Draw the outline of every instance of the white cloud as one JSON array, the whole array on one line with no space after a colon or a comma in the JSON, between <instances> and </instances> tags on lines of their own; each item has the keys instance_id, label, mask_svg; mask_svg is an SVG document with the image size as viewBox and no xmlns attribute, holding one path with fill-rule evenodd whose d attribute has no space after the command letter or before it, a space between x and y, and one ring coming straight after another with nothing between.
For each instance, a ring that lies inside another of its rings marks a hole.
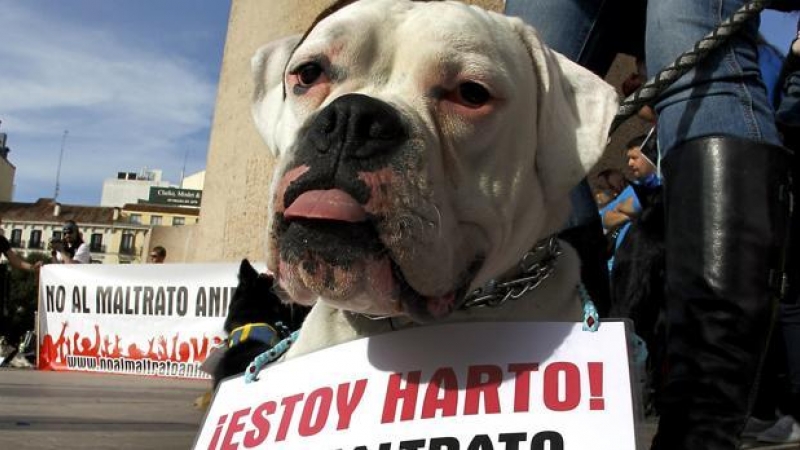
<instances>
[{"instance_id":1,"label":"white cloud","mask_svg":"<svg viewBox=\"0 0 800 450\"><path fill-rule=\"evenodd\" d=\"M115 175L117 171L137 171L143 167L162 168L170 181L176 182L186 150L191 152L196 171L205 163L206 139L212 115L217 81L206 78L208 71L182 56L179 49L137 46L111 29L97 28L96 24L63 23L59 17L27 9L24 2L4 2L3 7L3 24L0 28L0 110L1 130L9 134L10 159L17 168L15 201L31 201L38 197L52 195L59 148L63 131L70 130L60 177L64 202L89 203L98 201L103 180ZM85 198L86 192L93 192L92 198Z\"/></svg>"}]
</instances>

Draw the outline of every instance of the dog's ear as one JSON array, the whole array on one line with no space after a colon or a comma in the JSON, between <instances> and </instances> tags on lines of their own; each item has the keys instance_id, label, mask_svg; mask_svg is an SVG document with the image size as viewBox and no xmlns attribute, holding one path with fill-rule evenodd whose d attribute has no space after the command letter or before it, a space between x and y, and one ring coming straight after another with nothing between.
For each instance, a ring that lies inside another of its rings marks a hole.
<instances>
[{"instance_id":1,"label":"dog's ear","mask_svg":"<svg viewBox=\"0 0 800 450\"><path fill-rule=\"evenodd\" d=\"M239 272L239 280L241 284L250 284L255 281L258 277L258 273L252 266L246 258L241 261Z\"/></svg>"},{"instance_id":2,"label":"dog's ear","mask_svg":"<svg viewBox=\"0 0 800 450\"><path fill-rule=\"evenodd\" d=\"M257 128L274 155L278 156L288 143L287 139L291 138L294 128L280 122L294 119L288 111L284 115L285 95L285 90L283 82L283 76L286 65L301 37L300 35L294 35L270 43L260 48L252 58L251 62L254 84L252 107L252 112Z\"/></svg>"},{"instance_id":3,"label":"dog's ear","mask_svg":"<svg viewBox=\"0 0 800 450\"><path fill-rule=\"evenodd\" d=\"M546 201L562 201L599 159L606 147L609 128L618 107L618 96L613 87L594 74L544 45L534 29L517 18L513 24L526 46L531 57L538 85L538 92L534 127L537 133L537 143L536 157L537 173L542 183Z\"/></svg>"}]
</instances>

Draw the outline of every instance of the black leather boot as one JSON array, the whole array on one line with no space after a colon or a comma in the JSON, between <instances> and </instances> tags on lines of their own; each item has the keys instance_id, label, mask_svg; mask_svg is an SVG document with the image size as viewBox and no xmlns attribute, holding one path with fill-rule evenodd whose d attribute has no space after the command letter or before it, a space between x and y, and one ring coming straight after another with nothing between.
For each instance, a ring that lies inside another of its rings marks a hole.
<instances>
[{"instance_id":1,"label":"black leather boot","mask_svg":"<svg viewBox=\"0 0 800 450\"><path fill-rule=\"evenodd\" d=\"M710 137L692 140L670 151L663 162L666 214L666 258L667 370L664 388L658 401L660 417L658 432L653 442L653 450L736 450L754 396L758 372L765 352L783 282L783 258L791 198L790 153L784 148L733 137Z\"/></svg>"}]
</instances>

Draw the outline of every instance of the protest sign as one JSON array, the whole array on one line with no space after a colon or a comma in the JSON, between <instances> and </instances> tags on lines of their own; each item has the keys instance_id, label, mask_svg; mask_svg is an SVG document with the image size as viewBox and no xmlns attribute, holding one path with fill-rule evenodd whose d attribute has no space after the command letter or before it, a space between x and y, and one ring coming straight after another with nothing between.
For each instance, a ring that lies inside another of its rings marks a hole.
<instances>
[{"instance_id":1,"label":"protest sign","mask_svg":"<svg viewBox=\"0 0 800 450\"><path fill-rule=\"evenodd\" d=\"M40 349L38 367L45 370L72 370L195 378L210 378L200 368L210 349L224 339L223 323L237 283L238 263L219 264L97 265L47 265L42 268L40 277L39 336Z\"/></svg>"},{"instance_id":2,"label":"protest sign","mask_svg":"<svg viewBox=\"0 0 800 450\"><path fill-rule=\"evenodd\" d=\"M582 331L579 323L519 323L481 323L440 325L404 330L350 342L269 366L254 383L246 384L242 376L225 380L219 387L193 448L205 450L264 448L287 450L473 450L504 449L558 450L632 450L636 448L634 409L624 323L604 322L597 333Z\"/></svg>"}]
</instances>

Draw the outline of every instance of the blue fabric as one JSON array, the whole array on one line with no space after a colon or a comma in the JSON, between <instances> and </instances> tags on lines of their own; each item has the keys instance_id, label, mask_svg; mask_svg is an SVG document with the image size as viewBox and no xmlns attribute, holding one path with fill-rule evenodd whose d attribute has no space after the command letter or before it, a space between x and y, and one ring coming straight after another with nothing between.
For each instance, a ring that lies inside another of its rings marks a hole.
<instances>
[{"instance_id":1,"label":"blue fabric","mask_svg":"<svg viewBox=\"0 0 800 450\"><path fill-rule=\"evenodd\" d=\"M520 17L527 23L535 27L543 41L552 48L572 60L582 64L582 57L586 57L587 41L600 30L595 28L603 5L603 1L578 1L562 0L542 1L520 0L506 0L505 13L512 16Z\"/></svg>"},{"instance_id":2,"label":"blue fabric","mask_svg":"<svg viewBox=\"0 0 800 450\"><path fill-rule=\"evenodd\" d=\"M783 56L772 46L766 43L763 43L758 45L758 60L762 75L762 79L767 89L767 99L774 99L776 86L783 62Z\"/></svg>"},{"instance_id":3,"label":"blue fabric","mask_svg":"<svg viewBox=\"0 0 800 450\"><path fill-rule=\"evenodd\" d=\"M644 0L631 3L612 0L506 0L505 14L520 17L537 29L544 42L569 58L599 73L607 68L601 54L613 54L629 41L636 40L636 36L620 37L617 30L634 28L646 20L646 59L651 76L671 62L744 4L746 0L663 0L647 2L647 17L636 17ZM658 114L658 139L664 154L682 142L709 135L730 135L776 144L780 144L773 113L761 76L755 39L760 24L757 18L748 22L739 33L668 89L655 107ZM573 214L567 226L579 224L591 218L596 206L587 184L581 184L572 194Z\"/></svg>"},{"instance_id":4,"label":"blue fabric","mask_svg":"<svg viewBox=\"0 0 800 450\"><path fill-rule=\"evenodd\" d=\"M633 198L633 208L636 213L641 212L641 205L632 186L628 185L619 195L600 210L601 217L608 211L613 209L619 204L624 202L629 198ZM619 231L615 243L615 250L617 249L623 240L630 226L631 222L629 221L619 227Z\"/></svg>"},{"instance_id":5,"label":"blue fabric","mask_svg":"<svg viewBox=\"0 0 800 450\"><path fill-rule=\"evenodd\" d=\"M699 137L715 135L728 135L780 145L779 137L775 126L773 113L761 76L758 60L758 51L755 43L759 25L759 18L754 18L743 25L741 30L666 90L655 108L658 115L658 138L663 154L683 142ZM650 77L670 63L743 5L745 0L661 0L648 2L646 48L648 71Z\"/></svg>"}]
</instances>

